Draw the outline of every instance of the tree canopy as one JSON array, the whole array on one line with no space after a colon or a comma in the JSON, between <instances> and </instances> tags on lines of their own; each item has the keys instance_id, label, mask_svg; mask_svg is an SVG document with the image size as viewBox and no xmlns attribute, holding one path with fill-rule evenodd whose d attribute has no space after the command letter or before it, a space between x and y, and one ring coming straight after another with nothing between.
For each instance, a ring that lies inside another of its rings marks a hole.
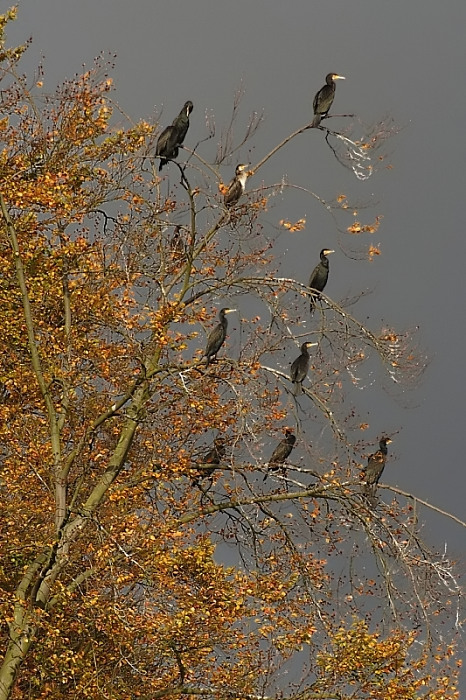
<instances>
[{"instance_id":1,"label":"tree canopy","mask_svg":"<svg viewBox=\"0 0 466 700\"><path fill-rule=\"evenodd\" d=\"M330 115L313 128L311 109L304 126L289 134L256 164L248 164L247 189L232 207L223 205L238 150L254 136L261 120L253 116L242 135L236 134L237 101L212 163L188 136L160 174L157 140L165 125L149 120L133 122L114 105L111 67L103 61L62 84L54 94L42 94L41 70L31 85L18 69L26 45L7 50L3 31L16 12L0 16L2 103L0 165L0 314L2 321L0 429L0 602L1 616L0 698L153 698L165 697L339 699L456 698L456 650L462 592L453 565L422 540L418 498L381 482L370 500L361 486L360 472L381 436L362 437L369 426L360 418L365 382L415 386L426 364L411 331L368 327L357 316L357 299L333 300L331 279L317 299L305 282L282 275L274 253L275 238L305 229L306 221L282 219L273 230L264 222L275 194L296 187L288 182L267 184L267 162L293 138L325 140L334 167L349 166L358 179L374 174L378 149L394 127L386 122L370 128L363 140L353 138L349 117L341 117L342 131L334 130ZM365 223L342 192L328 203L303 186L300 193L327 212L334 228L333 246L346 254L340 237L358 238L359 252L370 260L379 252L364 236L379 225L379 217ZM206 342L222 306L233 309L219 355L206 363ZM314 343L302 394L294 395L289 368L303 342ZM275 447L291 431L297 438L292 454L267 468ZM317 249L309 257L309 274L320 256ZM217 133L211 123L206 141Z\"/></svg>"}]
</instances>

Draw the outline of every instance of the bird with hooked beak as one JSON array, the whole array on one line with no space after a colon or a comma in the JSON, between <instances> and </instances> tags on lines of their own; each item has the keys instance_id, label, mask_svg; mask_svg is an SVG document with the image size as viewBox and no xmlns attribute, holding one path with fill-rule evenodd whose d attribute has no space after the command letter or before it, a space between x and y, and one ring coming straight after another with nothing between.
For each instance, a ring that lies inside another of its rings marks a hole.
<instances>
[{"instance_id":1,"label":"bird with hooked beak","mask_svg":"<svg viewBox=\"0 0 466 700\"><path fill-rule=\"evenodd\" d=\"M302 393L302 384L308 373L310 362L310 357L308 348L319 345L315 342L304 342L301 347L301 354L292 362L290 373L292 383L295 385L294 391L295 395Z\"/></svg>"},{"instance_id":2,"label":"bird with hooked beak","mask_svg":"<svg viewBox=\"0 0 466 700\"><path fill-rule=\"evenodd\" d=\"M245 190L246 181L250 174L247 170L249 164L238 164L235 171L235 176L229 185L224 197L224 203L227 208L230 208L236 205Z\"/></svg>"},{"instance_id":3,"label":"bird with hooked beak","mask_svg":"<svg viewBox=\"0 0 466 700\"><path fill-rule=\"evenodd\" d=\"M183 143L189 127L189 116L193 109L193 102L187 101L178 115L173 121L172 124L166 127L159 136L156 147L156 156L160 157L159 173L164 165L178 156L179 150Z\"/></svg>"},{"instance_id":4,"label":"bird with hooked beak","mask_svg":"<svg viewBox=\"0 0 466 700\"><path fill-rule=\"evenodd\" d=\"M313 101L314 118L312 123L312 127L318 127L322 119L326 118L334 100L336 88L335 80L346 79L345 77L335 73L329 73L326 77L326 83L316 94Z\"/></svg>"},{"instance_id":5,"label":"bird with hooked beak","mask_svg":"<svg viewBox=\"0 0 466 700\"><path fill-rule=\"evenodd\" d=\"M317 292L322 292L327 284L329 273L329 261L327 257L330 254L334 253L335 251L331 249L322 249L320 253L320 261L316 266L310 276L308 287ZM310 308L311 314L315 307L315 299L320 297L318 293L311 296Z\"/></svg>"}]
</instances>

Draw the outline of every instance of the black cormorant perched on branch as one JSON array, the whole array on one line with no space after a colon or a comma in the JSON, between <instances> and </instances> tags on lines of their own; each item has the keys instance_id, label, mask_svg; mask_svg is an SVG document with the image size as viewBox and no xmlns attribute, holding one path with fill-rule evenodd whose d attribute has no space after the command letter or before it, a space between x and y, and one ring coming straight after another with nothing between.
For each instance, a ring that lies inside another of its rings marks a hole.
<instances>
[{"instance_id":1,"label":"black cormorant perched on branch","mask_svg":"<svg viewBox=\"0 0 466 700\"><path fill-rule=\"evenodd\" d=\"M248 164L238 164L235 171L235 176L228 186L228 189L224 196L224 202L226 207L229 208L233 206L237 203L244 192L246 183L249 173L247 172Z\"/></svg>"},{"instance_id":2,"label":"black cormorant perched on branch","mask_svg":"<svg viewBox=\"0 0 466 700\"><path fill-rule=\"evenodd\" d=\"M193 103L189 99L184 105L178 116L175 119L172 124L175 128L177 132L178 140L178 144L180 147L183 143L187 133L190 124L189 119L190 114L193 110Z\"/></svg>"},{"instance_id":3,"label":"black cormorant perched on branch","mask_svg":"<svg viewBox=\"0 0 466 700\"><path fill-rule=\"evenodd\" d=\"M178 259L184 256L186 251L186 247L181 234L181 226L177 225L174 230L170 243L171 253L173 259Z\"/></svg>"},{"instance_id":4,"label":"black cormorant perched on branch","mask_svg":"<svg viewBox=\"0 0 466 700\"><path fill-rule=\"evenodd\" d=\"M326 256L336 251L329 249L323 249L320 253L320 261L311 274L309 280L308 286L312 289L322 293L327 283L329 274L329 261ZM311 298L310 307L311 313L315 307L315 298L319 298L318 293Z\"/></svg>"},{"instance_id":5,"label":"black cormorant perched on branch","mask_svg":"<svg viewBox=\"0 0 466 700\"><path fill-rule=\"evenodd\" d=\"M367 466L361 470L360 476L361 480L365 482L363 491L365 495L372 496L375 494L376 487L384 470L388 451L386 446L393 441L389 438L383 437L379 443L379 450L369 456Z\"/></svg>"},{"instance_id":6,"label":"black cormorant perched on branch","mask_svg":"<svg viewBox=\"0 0 466 700\"><path fill-rule=\"evenodd\" d=\"M159 171L161 171L164 165L170 160L177 158L180 146L182 145L187 133L189 126L189 116L193 109L193 102L187 101L178 115L174 120L171 125L166 127L159 136L156 147L156 156L161 156Z\"/></svg>"},{"instance_id":7,"label":"black cormorant perched on branch","mask_svg":"<svg viewBox=\"0 0 466 700\"><path fill-rule=\"evenodd\" d=\"M345 77L335 73L329 73L326 77L326 84L315 95L313 103L314 118L312 124L313 127L318 127L322 119L326 117L331 107L334 100L336 87L335 80L345 79Z\"/></svg>"},{"instance_id":8,"label":"black cormorant perched on branch","mask_svg":"<svg viewBox=\"0 0 466 700\"><path fill-rule=\"evenodd\" d=\"M204 355L207 359L206 366L207 367L212 359L216 359L216 355L222 346L225 340L227 332L228 322L226 316L226 314L236 311L236 309L222 308L219 313L219 323L211 332L208 337L206 348Z\"/></svg>"},{"instance_id":9,"label":"black cormorant perched on branch","mask_svg":"<svg viewBox=\"0 0 466 700\"><path fill-rule=\"evenodd\" d=\"M269 471L275 471L281 468L293 449L296 441L296 437L291 428L285 428L285 438L280 441L273 452L268 464Z\"/></svg>"},{"instance_id":10,"label":"black cormorant perched on branch","mask_svg":"<svg viewBox=\"0 0 466 700\"><path fill-rule=\"evenodd\" d=\"M197 485L200 479L211 476L213 473L219 466L226 454L225 439L221 437L219 437L214 440L213 448L197 463L204 465L212 465L198 470L198 473L192 483L192 485Z\"/></svg>"},{"instance_id":11,"label":"black cormorant perched on branch","mask_svg":"<svg viewBox=\"0 0 466 700\"><path fill-rule=\"evenodd\" d=\"M301 347L301 353L292 363L290 372L291 380L295 385L295 389L294 391L295 395L302 393L302 383L306 377L309 369L310 359L308 348L319 344L315 342L304 342Z\"/></svg>"}]
</instances>

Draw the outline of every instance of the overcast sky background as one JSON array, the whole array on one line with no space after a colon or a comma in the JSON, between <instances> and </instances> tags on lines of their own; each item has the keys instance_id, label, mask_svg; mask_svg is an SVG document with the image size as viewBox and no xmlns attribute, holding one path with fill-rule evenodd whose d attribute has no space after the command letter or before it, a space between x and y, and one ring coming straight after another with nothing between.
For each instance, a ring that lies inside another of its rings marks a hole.
<instances>
[{"instance_id":1,"label":"overcast sky background","mask_svg":"<svg viewBox=\"0 0 466 700\"><path fill-rule=\"evenodd\" d=\"M319 132L306 132L262 169L250 186L280 181L284 175L330 199L342 192L361 202L374 202L367 216L383 215L382 225L370 241L381 246L382 255L369 264L349 259L341 251L332 256L328 294L337 301L364 288L374 291L355 312L376 331L383 320L399 329L420 326L420 341L431 361L420 388L409 398L410 409L389 399L380 410L368 391L372 440L382 432L399 431L391 448L391 461L383 479L466 519L464 437L465 426L465 254L464 207L465 135L466 4L464 0L389 0L326 0L325 4L301 0L169 1L137 0L19 0L19 19L8 31L9 44L34 37L22 66L30 71L44 55L46 91L53 91L56 84L80 71L83 63L91 68L94 57L103 51L116 52L116 100L135 121L163 110L162 125L169 124L188 98L195 104L186 145L193 145L206 135L205 112L213 112L218 126L229 120L234 92L242 82L246 90L241 117L245 123L251 110L264 111L266 120L250 145L223 174L228 181L237 162L257 162L279 139L311 120L313 96L330 70L348 78L338 83L333 112L355 113L367 124L390 115L403 129L387 146L392 166L362 183L333 159ZM307 199L284 196L283 203L267 212L266 219L275 226L280 218L307 219L306 231L281 238L276 254L283 257L284 271L306 282L322 247L335 248L339 238L331 219ZM426 535L441 547L446 540L450 554L465 562L465 531L442 518L429 516Z\"/></svg>"}]
</instances>

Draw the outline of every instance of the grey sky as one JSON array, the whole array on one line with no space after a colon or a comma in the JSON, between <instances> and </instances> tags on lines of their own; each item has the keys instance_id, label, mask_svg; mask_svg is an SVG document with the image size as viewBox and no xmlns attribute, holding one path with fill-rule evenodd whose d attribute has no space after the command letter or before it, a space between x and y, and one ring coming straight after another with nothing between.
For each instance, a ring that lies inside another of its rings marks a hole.
<instances>
[{"instance_id":1,"label":"grey sky","mask_svg":"<svg viewBox=\"0 0 466 700\"><path fill-rule=\"evenodd\" d=\"M328 294L336 299L369 287L375 289L360 308L375 330L382 320L399 328L420 326L420 341L432 360L420 389L409 400L412 408L405 408L394 401L384 401L379 415L377 399L367 393L371 435L401 429L391 448L394 458L385 479L465 518L465 482L463 449L465 367L464 278L466 239L464 228L464 184L466 91L464 87L466 4L463 0L440 3L436 0L328 0L319 4L308 0L237 0L233 3L216 0L180 1L124 0L19 0L19 19L8 33L11 43L33 35L34 42L24 64L33 67L42 53L45 57L47 91L103 51L116 52L116 97L122 108L136 120L163 109L162 125L171 121L187 98L194 102L189 145L205 135L205 111L212 110L219 126L229 117L234 92L243 79L246 93L242 115L245 123L250 110L265 111L265 122L252 143L253 151L238 153L238 162L257 161L279 140L311 119L313 96L330 70L348 77L338 84L334 112L354 112L366 123L390 114L404 129L387 146L394 166L362 183L335 162L318 133L305 133L273 159L250 186L279 181L284 174L329 199L342 191L358 202L374 202L368 215L383 214L382 224L372 241L381 244L382 255L371 264L354 261L340 253L333 255ZM309 200L292 197L268 212L266 218L274 226L282 216L308 219L305 232L281 238L277 250L289 272L306 281L322 246L334 247L337 236L331 220ZM439 545L446 539L458 555L465 556L464 532L442 519L432 518L428 530ZM226 180L231 176L235 163L224 171Z\"/></svg>"}]
</instances>

